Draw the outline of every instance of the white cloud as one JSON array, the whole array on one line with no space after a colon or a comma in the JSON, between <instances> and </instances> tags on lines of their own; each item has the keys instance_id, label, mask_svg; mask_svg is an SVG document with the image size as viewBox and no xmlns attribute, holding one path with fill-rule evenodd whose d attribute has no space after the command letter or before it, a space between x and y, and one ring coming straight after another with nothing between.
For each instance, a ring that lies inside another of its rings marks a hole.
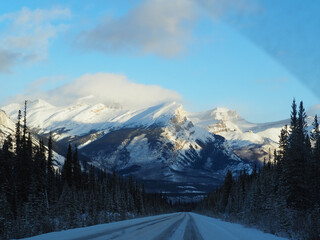
<instances>
[{"instance_id":1,"label":"white cloud","mask_svg":"<svg viewBox=\"0 0 320 240\"><path fill-rule=\"evenodd\" d=\"M58 85L62 85L59 83L66 79L62 76L51 76L49 77L44 77L32 82L28 87L26 91L26 93L31 95L32 94L35 92L39 91L39 89L47 88L51 86L52 85L56 86Z\"/></svg>"},{"instance_id":2,"label":"white cloud","mask_svg":"<svg viewBox=\"0 0 320 240\"><path fill-rule=\"evenodd\" d=\"M174 91L166 89L156 85L151 85L139 84L128 80L126 76L122 75L106 73L98 73L94 74L86 74L70 83L46 92L34 89L42 80L36 82L30 86L32 88L32 92L28 91L24 94L9 99L5 102L10 103L27 99L33 100L39 98L40 98L54 105L61 106L67 106L79 102L83 102L93 104L102 103L108 105L119 105L125 108L138 108L147 107L167 102L176 101L181 101L182 99L181 95Z\"/></svg>"},{"instance_id":3,"label":"white cloud","mask_svg":"<svg viewBox=\"0 0 320 240\"><path fill-rule=\"evenodd\" d=\"M185 51L188 45L193 39L192 34L196 23L202 18L204 14L216 19L226 15L231 12L250 12L252 9L252 0L144 0L138 5L130 10L124 15L118 18L114 18L107 16L101 20L99 24L92 29L80 32L77 36L75 42L77 45L87 50L92 50L101 51L105 53L126 53L130 52L134 54L156 54L165 57L170 57L178 55Z\"/></svg>"},{"instance_id":4,"label":"white cloud","mask_svg":"<svg viewBox=\"0 0 320 240\"><path fill-rule=\"evenodd\" d=\"M173 56L182 52L191 38L191 31L195 18L194 5L191 0L146 0L136 7L132 9L125 15L117 19L109 17L102 20L94 29L81 32L77 37L76 43L84 47L108 53L123 51L127 52L148 54L149 53L154 53L162 56L169 57Z\"/></svg>"},{"instance_id":5,"label":"white cloud","mask_svg":"<svg viewBox=\"0 0 320 240\"><path fill-rule=\"evenodd\" d=\"M15 64L19 57L19 54L5 50L0 48L0 72L9 72L10 67L14 64Z\"/></svg>"},{"instance_id":6,"label":"white cloud","mask_svg":"<svg viewBox=\"0 0 320 240\"><path fill-rule=\"evenodd\" d=\"M39 9L31 10L27 8L22 8L22 11L5 14L0 17L0 27L2 27L0 35L0 44L2 48L0 51L0 62L5 64L0 69L3 72L8 72L15 64L22 63L27 63L44 60L48 57L48 49L50 44L50 40L56 37L59 32L66 29L66 25L59 22L62 19L69 18L71 14L68 8L53 8L49 10Z\"/></svg>"}]
</instances>

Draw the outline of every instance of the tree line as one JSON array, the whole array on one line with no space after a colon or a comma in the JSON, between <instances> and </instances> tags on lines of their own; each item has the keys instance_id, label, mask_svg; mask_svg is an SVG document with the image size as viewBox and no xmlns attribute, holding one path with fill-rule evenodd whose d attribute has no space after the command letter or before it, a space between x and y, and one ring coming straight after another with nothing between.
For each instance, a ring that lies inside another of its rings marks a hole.
<instances>
[{"instance_id":1,"label":"tree line","mask_svg":"<svg viewBox=\"0 0 320 240\"><path fill-rule=\"evenodd\" d=\"M285 126L281 131L279 138L279 143L278 150L275 150L273 156L269 156L261 169L255 168L251 174L243 170L238 178L234 178L229 170L226 175L224 184L211 193L198 205L198 209L202 211L208 210L215 215L231 221L235 221L260 228L265 231L282 236L298 239L320 239L320 132L317 114L315 115L311 132L308 132L307 123L307 116L302 102L297 106L294 99L292 105L290 126Z\"/></svg>"},{"instance_id":2,"label":"tree line","mask_svg":"<svg viewBox=\"0 0 320 240\"><path fill-rule=\"evenodd\" d=\"M122 178L114 172L108 174L104 171L86 163L80 163L77 148L69 145L63 166L61 170L54 165L54 159L51 133L46 145L42 139L38 140L33 137L27 127L27 103L25 103L24 114L19 111L14 136L9 135L0 149L0 239L21 238L50 232L126 219L138 216L152 215L172 211L172 206L164 195L160 193L146 193L144 185L140 184L131 177L127 179Z\"/></svg>"}]
</instances>

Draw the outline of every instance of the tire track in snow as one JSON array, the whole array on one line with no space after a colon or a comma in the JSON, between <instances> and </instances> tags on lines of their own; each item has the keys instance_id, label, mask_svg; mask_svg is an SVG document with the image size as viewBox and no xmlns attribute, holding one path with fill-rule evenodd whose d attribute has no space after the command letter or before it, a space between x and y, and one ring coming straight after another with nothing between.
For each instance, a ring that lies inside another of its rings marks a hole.
<instances>
[{"instance_id":1,"label":"tire track in snow","mask_svg":"<svg viewBox=\"0 0 320 240\"><path fill-rule=\"evenodd\" d=\"M183 214L181 218L180 218L176 221L169 227L158 235L158 236L153 239L154 240L159 240L170 239L170 238L175 232L179 226L180 226L184 219L186 215L187 214Z\"/></svg>"},{"instance_id":2,"label":"tire track in snow","mask_svg":"<svg viewBox=\"0 0 320 240\"><path fill-rule=\"evenodd\" d=\"M255 240L259 239L272 240L289 240L269 234L264 233L256 229L247 228L239 224L229 223L213 218L193 213L174 213L169 215L148 217L147 220L143 218L109 224L111 225L105 224L94 226L44 234L26 239L43 240L55 240L59 239L64 240L146 240L217 240Z\"/></svg>"},{"instance_id":3,"label":"tire track in snow","mask_svg":"<svg viewBox=\"0 0 320 240\"><path fill-rule=\"evenodd\" d=\"M137 236L141 235L145 237L145 232L150 230L155 224L158 228L161 223L174 220L175 218L180 217L181 214L176 215L176 214L164 219L157 221L150 221L147 223L137 228L132 228L131 226L113 236L108 238L108 240L126 239L141 239ZM133 226L136 227L136 226L137 225Z\"/></svg>"},{"instance_id":4,"label":"tire track in snow","mask_svg":"<svg viewBox=\"0 0 320 240\"><path fill-rule=\"evenodd\" d=\"M125 232L125 230L139 226L146 225L156 224L161 222L166 221L171 218L175 216L175 215L171 216L168 216L153 220L150 220L135 224L125 226L114 229L112 229L89 235L79 238L75 238L72 240L90 240L96 238L101 237L105 235L111 235L118 232ZM114 239L114 237L113 237L109 239ZM143 228L145 227L140 227ZM118 237L117 235L116 237Z\"/></svg>"},{"instance_id":5,"label":"tire track in snow","mask_svg":"<svg viewBox=\"0 0 320 240\"><path fill-rule=\"evenodd\" d=\"M203 238L198 229L194 221L193 217L189 214L188 215L189 219L184 233L183 240L203 240Z\"/></svg>"}]
</instances>

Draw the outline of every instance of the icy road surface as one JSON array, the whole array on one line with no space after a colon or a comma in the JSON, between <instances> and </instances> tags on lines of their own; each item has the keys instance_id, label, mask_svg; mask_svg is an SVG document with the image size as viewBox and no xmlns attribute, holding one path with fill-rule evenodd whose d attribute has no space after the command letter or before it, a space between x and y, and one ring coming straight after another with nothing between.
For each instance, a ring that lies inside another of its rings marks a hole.
<instances>
[{"instance_id":1,"label":"icy road surface","mask_svg":"<svg viewBox=\"0 0 320 240\"><path fill-rule=\"evenodd\" d=\"M240 225L226 222L216 219L192 213L173 213L175 214L170 214L141 218L106 224L92 226L90 227L80 228L64 231L45 234L26 239L39 240L112 240L164 240L169 239L180 240L189 240L193 239L198 240L275 240L285 239L273 235L264 233L255 229L247 228Z\"/></svg>"}]
</instances>

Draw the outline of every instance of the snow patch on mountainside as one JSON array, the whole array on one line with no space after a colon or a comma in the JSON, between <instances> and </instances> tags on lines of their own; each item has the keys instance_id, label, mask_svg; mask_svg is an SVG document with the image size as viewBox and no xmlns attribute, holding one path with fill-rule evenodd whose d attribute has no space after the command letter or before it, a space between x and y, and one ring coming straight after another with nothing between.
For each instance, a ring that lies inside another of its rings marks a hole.
<instances>
[{"instance_id":1,"label":"snow patch on mountainside","mask_svg":"<svg viewBox=\"0 0 320 240\"><path fill-rule=\"evenodd\" d=\"M13 129L15 129L15 124L7 115L4 111L0 110L0 125L6 128Z\"/></svg>"},{"instance_id":2,"label":"snow patch on mountainside","mask_svg":"<svg viewBox=\"0 0 320 240\"><path fill-rule=\"evenodd\" d=\"M28 101L28 123L31 128L38 129L40 133L47 133L54 130L61 129L62 131L68 132L68 134L61 134L57 139L61 139L66 136L86 133L95 128L101 128L105 121L106 117L110 122L114 118L119 116L124 110L109 108L101 104L93 105L83 104L79 104L63 108L54 106L42 100L36 100L34 101ZM11 104L2 108L12 117L17 115L18 110L23 108L23 104Z\"/></svg>"},{"instance_id":3,"label":"snow patch on mountainside","mask_svg":"<svg viewBox=\"0 0 320 240\"><path fill-rule=\"evenodd\" d=\"M160 154L155 151L151 151L149 147L148 139L145 137L145 133L134 138L126 148L129 152L131 161L130 162L131 165L136 164L142 164L149 163L153 160L157 158Z\"/></svg>"},{"instance_id":4,"label":"snow patch on mountainside","mask_svg":"<svg viewBox=\"0 0 320 240\"><path fill-rule=\"evenodd\" d=\"M11 135L14 142L15 130L15 124L13 120L11 120L3 110L0 110L0 145L2 145L7 137L7 136ZM57 153L53 151L54 157L53 155L55 165L55 169L61 168L64 162L65 158ZM50 105L42 101L38 101L32 106L37 108L40 107L50 107ZM39 145L39 141L36 137L32 137L35 144L35 145ZM14 104L13 106L18 107L16 106L19 106Z\"/></svg>"},{"instance_id":5,"label":"snow patch on mountainside","mask_svg":"<svg viewBox=\"0 0 320 240\"><path fill-rule=\"evenodd\" d=\"M208 130L208 131L224 137L232 148L243 158L252 159L257 158L262 162L264 158L269 152L269 148L271 152L277 148L280 132L284 125L289 123L289 120L267 123L251 123L240 117L236 111L229 110L225 108L217 108L212 110L203 112L190 114L190 119L196 124Z\"/></svg>"},{"instance_id":6,"label":"snow patch on mountainside","mask_svg":"<svg viewBox=\"0 0 320 240\"><path fill-rule=\"evenodd\" d=\"M14 122L10 119L4 111L0 110L0 146L1 146L3 142L4 142L8 135L13 134L14 134L15 126Z\"/></svg>"},{"instance_id":7,"label":"snow patch on mountainside","mask_svg":"<svg viewBox=\"0 0 320 240\"><path fill-rule=\"evenodd\" d=\"M87 158L88 162L101 169L115 170L125 176L131 175L141 180L152 181L156 182L162 179L168 183L168 191L175 191L175 184L193 184L196 188L193 193L207 191L212 187L220 184L227 171L231 170L236 176L243 168L250 172L253 165L237 156L231 143L207 129L205 124L209 124L212 130L220 126L213 126L221 121L226 122L226 128L233 129L226 133L237 134L243 131L244 127L250 125L233 111L217 109L214 113L210 112L197 117L186 112L181 104L175 102L157 105L141 109L126 109L107 106L103 104L89 105L83 99L74 105L66 107L57 107L42 100L28 101L27 115L28 125L40 134L47 134L51 131L56 142L65 145L70 144L79 146L79 153ZM23 109L23 103L19 104L11 104L3 108L14 118L17 114L19 109ZM61 166L65 158L57 156L56 166ZM234 120L228 122L229 117Z\"/></svg>"},{"instance_id":8,"label":"snow patch on mountainside","mask_svg":"<svg viewBox=\"0 0 320 240\"><path fill-rule=\"evenodd\" d=\"M219 135L227 139L228 145L225 149L241 150L242 153L258 148L261 153L259 156L253 154L252 158L258 158L262 161L264 156L270 147L272 152L276 148L281 128L288 122L287 120L278 122L258 124L249 122L242 118L237 112L224 108L218 108L211 110L198 113L189 113L185 112L182 105L175 102L153 106L141 109L123 109L122 107L108 106L101 104L90 105L86 103L85 99L81 99L75 103L77 104L66 107L57 107L42 100L28 101L28 125L42 134L46 134L52 130L54 133L54 140L59 141L66 139L87 136L79 145L79 148L83 148L112 131L123 128L134 128L138 127L147 128L151 126L159 126L163 127L163 136L168 143L172 143L181 156L187 151L191 150L195 153L199 153L200 147L198 141L206 142L210 140L214 140L212 133ZM23 103L19 104L14 103L4 107L3 108L11 118L15 119L19 109L23 109ZM137 149L132 145L139 144L143 145L143 139L138 139L130 143L129 149Z\"/></svg>"},{"instance_id":9,"label":"snow patch on mountainside","mask_svg":"<svg viewBox=\"0 0 320 240\"><path fill-rule=\"evenodd\" d=\"M39 133L47 133L51 131L56 131L54 137L56 141L62 140L63 138L71 136L80 136L93 131L101 131L113 128L125 127L142 126L146 127L155 124L165 124L174 115L177 108L180 105L174 102L170 104L163 104L147 108L135 110L130 110L105 106L104 104L99 104L93 105L81 103L67 107L56 107L42 100L37 100L33 101L28 101L28 119L29 127L38 130ZM12 119L18 115L18 110L23 109L23 103L19 104L13 103L2 108L4 109Z\"/></svg>"}]
</instances>

